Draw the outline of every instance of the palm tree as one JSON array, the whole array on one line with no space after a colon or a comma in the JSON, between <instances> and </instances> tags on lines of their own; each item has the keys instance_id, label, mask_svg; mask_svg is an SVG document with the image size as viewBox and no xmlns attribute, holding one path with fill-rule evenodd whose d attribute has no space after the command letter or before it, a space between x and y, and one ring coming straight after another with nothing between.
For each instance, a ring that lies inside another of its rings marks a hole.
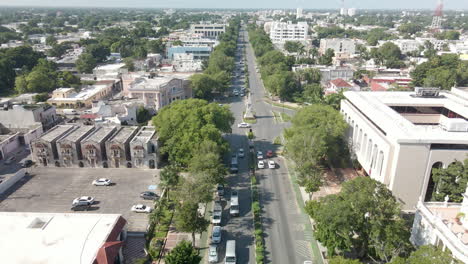
<instances>
[{"instance_id":1,"label":"palm tree","mask_svg":"<svg viewBox=\"0 0 468 264\"><path fill-rule=\"evenodd\" d=\"M161 170L160 176L161 184L166 190L167 197L169 197L169 191L177 185L179 181L179 168L174 165L170 165L165 167Z\"/></svg>"}]
</instances>

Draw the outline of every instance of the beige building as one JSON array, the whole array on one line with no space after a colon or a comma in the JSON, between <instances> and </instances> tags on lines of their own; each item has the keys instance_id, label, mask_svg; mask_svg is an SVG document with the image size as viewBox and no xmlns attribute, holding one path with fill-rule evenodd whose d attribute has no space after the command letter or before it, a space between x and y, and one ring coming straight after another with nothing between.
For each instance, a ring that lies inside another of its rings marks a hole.
<instances>
[{"instance_id":1,"label":"beige building","mask_svg":"<svg viewBox=\"0 0 468 264\"><path fill-rule=\"evenodd\" d=\"M110 136L118 129L114 126L99 126L94 131L81 141L81 149L83 157L83 160L79 162L79 167L99 167L108 168L106 148L105 143Z\"/></svg>"},{"instance_id":2,"label":"beige building","mask_svg":"<svg viewBox=\"0 0 468 264\"><path fill-rule=\"evenodd\" d=\"M194 73L179 73L175 74L164 74L159 76L149 77L148 76L136 77L132 82L124 81L124 87L123 94L131 98L137 98L143 101L146 107L150 107L158 111L158 110L174 101L192 98L193 96L189 78Z\"/></svg>"},{"instance_id":3,"label":"beige building","mask_svg":"<svg viewBox=\"0 0 468 264\"><path fill-rule=\"evenodd\" d=\"M45 166L60 166L59 157L57 146L56 142L65 134L75 129L75 126L71 125L58 125L51 129L40 137L36 139L31 142L31 152L32 160L36 162L38 165Z\"/></svg>"},{"instance_id":4,"label":"beige building","mask_svg":"<svg viewBox=\"0 0 468 264\"><path fill-rule=\"evenodd\" d=\"M79 167L79 162L83 160L81 149L81 141L96 129L94 126L82 126L80 127L76 126L72 132L68 133L63 136L57 141L58 161L60 164L60 166L67 167Z\"/></svg>"},{"instance_id":5,"label":"beige building","mask_svg":"<svg viewBox=\"0 0 468 264\"><path fill-rule=\"evenodd\" d=\"M349 143L353 154L370 177L386 184L403 205L404 210L414 210L420 196L428 198L435 186L431 176L432 168L439 167L446 167L456 160L463 160L467 158L468 148L468 89L454 88L450 91L439 92L435 89L427 88L416 88L417 92L344 92L345 98L341 103L341 111L346 121L350 127L348 135Z\"/></svg>"},{"instance_id":6,"label":"beige building","mask_svg":"<svg viewBox=\"0 0 468 264\"><path fill-rule=\"evenodd\" d=\"M134 138L130 141L130 149L133 166L139 168L150 168L152 169L158 167L158 140L156 132L154 127L149 126L145 126L140 129Z\"/></svg>"},{"instance_id":7,"label":"beige building","mask_svg":"<svg viewBox=\"0 0 468 264\"><path fill-rule=\"evenodd\" d=\"M130 152L130 141L135 135L138 131L138 127L133 126L131 127L121 127L105 142L108 162L109 167L115 168L126 167L131 167L131 163L132 159Z\"/></svg>"},{"instance_id":8,"label":"beige building","mask_svg":"<svg viewBox=\"0 0 468 264\"><path fill-rule=\"evenodd\" d=\"M226 29L226 25L222 24L193 24L195 25L191 25L190 32L196 34L203 34L204 37L209 38L216 38L223 33L225 33Z\"/></svg>"},{"instance_id":9,"label":"beige building","mask_svg":"<svg viewBox=\"0 0 468 264\"><path fill-rule=\"evenodd\" d=\"M53 93L52 98L48 99L48 103L55 106L69 108L91 107L93 101L97 101L109 98L116 89L116 81L112 80L108 80L106 81L99 81L95 84L86 88L83 88L80 92L76 93L73 88L62 88L56 89Z\"/></svg>"}]
</instances>

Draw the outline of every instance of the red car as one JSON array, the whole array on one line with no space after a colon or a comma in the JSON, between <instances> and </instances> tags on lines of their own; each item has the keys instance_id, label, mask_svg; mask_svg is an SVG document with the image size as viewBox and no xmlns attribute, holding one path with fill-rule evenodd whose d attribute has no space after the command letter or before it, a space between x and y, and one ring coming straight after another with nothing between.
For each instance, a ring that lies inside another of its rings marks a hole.
<instances>
[{"instance_id":1,"label":"red car","mask_svg":"<svg viewBox=\"0 0 468 264\"><path fill-rule=\"evenodd\" d=\"M273 151L269 150L266 152L266 157L269 158L273 157L274 154Z\"/></svg>"}]
</instances>

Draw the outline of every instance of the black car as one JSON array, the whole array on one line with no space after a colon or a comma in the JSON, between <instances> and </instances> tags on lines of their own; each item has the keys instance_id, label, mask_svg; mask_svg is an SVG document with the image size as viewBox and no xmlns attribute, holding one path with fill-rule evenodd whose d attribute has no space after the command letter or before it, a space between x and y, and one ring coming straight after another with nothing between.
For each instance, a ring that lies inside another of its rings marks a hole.
<instances>
[{"instance_id":1,"label":"black car","mask_svg":"<svg viewBox=\"0 0 468 264\"><path fill-rule=\"evenodd\" d=\"M148 191L147 191L140 193L140 197L146 200L155 200L159 197L158 196L156 193Z\"/></svg>"},{"instance_id":2,"label":"black car","mask_svg":"<svg viewBox=\"0 0 468 264\"><path fill-rule=\"evenodd\" d=\"M22 163L22 167L25 168L32 166L33 164L32 160L26 160Z\"/></svg>"},{"instance_id":3,"label":"black car","mask_svg":"<svg viewBox=\"0 0 468 264\"><path fill-rule=\"evenodd\" d=\"M91 205L86 205L80 204L82 205L73 205L71 208L72 211L88 211L91 207Z\"/></svg>"}]
</instances>

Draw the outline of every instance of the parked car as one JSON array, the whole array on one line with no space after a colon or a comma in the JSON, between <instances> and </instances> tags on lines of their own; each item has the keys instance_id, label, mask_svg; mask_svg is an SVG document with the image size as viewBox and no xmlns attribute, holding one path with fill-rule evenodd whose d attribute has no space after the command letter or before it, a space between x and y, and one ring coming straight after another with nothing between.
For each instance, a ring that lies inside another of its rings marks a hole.
<instances>
[{"instance_id":1,"label":"parked car","mask_svg":"<svg viewBox=\"0 0 468 264\"><path fill-rule=\"evenodd\" d=\"M213 212L212 221L211 221L213 225L221 225L222 217L222 211L215 211Z\"/></svg>"},{"instance_id":2,"label":"parked car","mask_svg":"<svg viewBox=\"0 0 468 264\"><path fill-rule=\"evenodd\" d=\"M224 186L222 184L218 184L217 187L217 195L220 196L224 196Z\"/></svg>"},{"instance_id":3,"label":"parked car","mask_svg":"<svg viewBox=\"0 0 468 264\"><path fill-rule=\"evenodd\" d=\"M136 205L133 205L131 209L131 211L139 213L150 213L152 210L153 209L145 205L139 204Z\"/></svg>"},{"instance_id":4,"label":"parked car","mask_svg":"<svg viewBox=\"0 0 468 264\"><path fill-rule=\"evenodd\" d=\"M243 122L238 124L238 128L249 128L252 126L250 124Z\"/></svg>"},{"instance_id":5,"label":"parked car","mask_svg":"<svg viewBox=\"0 0 468 264\"><path fill-rule=\"evenodd\" d=\"M217 245L213 244L211 244L209 248L209 263L216 263L218 262L218 258Z\"/></svg>"},{"instance_id":6,"label":"parked car","mask_svg":"<svg viewBox=\"0 0 468 264\"><path fill-rule=\"evenodd\" d=\"M273 160L269 160L268 163L269 170L270 169L275 169L276 167L276 165L274 161Z\"/></svg>"},{"instance_id":7,"label":"parked car","mask_svg":"<svg viewBox=\"0 0 468 264\"><path fill-rule=\"evenodd\" d=\"M75 198L72 203L72 205L90 205L94 203L94 197L88 196L83 196L81 197Z\"/></svg>"},{"instance_id":8,"label":"parked car","mask_svg":"<svg viewBox=\"0 0 468 264\"><path fill-rule=\"evenodd\" d=\"M244 149L242 148L241 147L238 151L238 157L242 158L246 155L244 153Z\"/></svg>"},{"instance_id":9,"label":"parked car","mask_svg":"<svg viewBox=\"0 0 468 264\"><path fill-rule=\"evenodd\" d=\"M264 161L263 160L259 160L261 161L258 161L258 168L260 169L264 169L265 167Z\"/></svg>"},{"instance_id":10,"label":"parked car","mask_svg":"<svg viewBox=\"0 0 468 264\"><path fill-rule=\"evenodd\" d=\"M28 159L29 160L25 160L22 164L22 167L25 168L31 167L33 165L33 161Z\"/></svg>"},{"instance_id":11,"label":"parked car","mask_svg":"<svg viewBox=\"0 0 468 264\"><path fill-rule=\"evenodd\" d=\"M222 237L222 231L220 226L213 226L211 239L212 243L218 244L221 243Z\"/></svg>"},{"instance_id":12,"label":"parked car","mask_svg":"<svg viewBox=\"0 0 468 264\"><path fill-rule=\"evenodd\" d=\"M110 179L104 178L99 178L101 179L94 180L92 183L93 185L98 186L107 186L111 185L111 183Z\"/></svg>"},{"instance_id":13,"label":"parked car","mask_svg":"<svg viewBox=\"0 0 468 264\"><path fill-rule=\"evenodd\" d=\"M9 158L5 160L4 164L8 165L13 163L16 159L16 157L14 156L10 157Z\"/></svg>"},{"instance_id":14,"label":"parked car","mask_svg":"<svg viewBox=\"0 0 468 264\"><path fill-rule=\"evenodd\" d=\"M258 160L263 159L263 155L262 151L257 151L257 158Z\"/></svg>"},{"instance_id":15,"label":"parked car","mask_svg":"<svg viewBox=\"0 0 468 264\"><path fill-rule=\"evenodd\" d=\"M140 194L140 197L146 200L156 200L158 197L159 196L155 193L150 191L145 191Z\"/></svg>"},{"instance_id":16,"label":"parked car","mask_svg":"<svg viewBox=\"0 0 468 264\"><path fill-rule=\"evenodd\" d=\"M271 158L275 155L274 154L272 150L268 150L266 153L267 158Z\"/></svg>"}]
</instances>

